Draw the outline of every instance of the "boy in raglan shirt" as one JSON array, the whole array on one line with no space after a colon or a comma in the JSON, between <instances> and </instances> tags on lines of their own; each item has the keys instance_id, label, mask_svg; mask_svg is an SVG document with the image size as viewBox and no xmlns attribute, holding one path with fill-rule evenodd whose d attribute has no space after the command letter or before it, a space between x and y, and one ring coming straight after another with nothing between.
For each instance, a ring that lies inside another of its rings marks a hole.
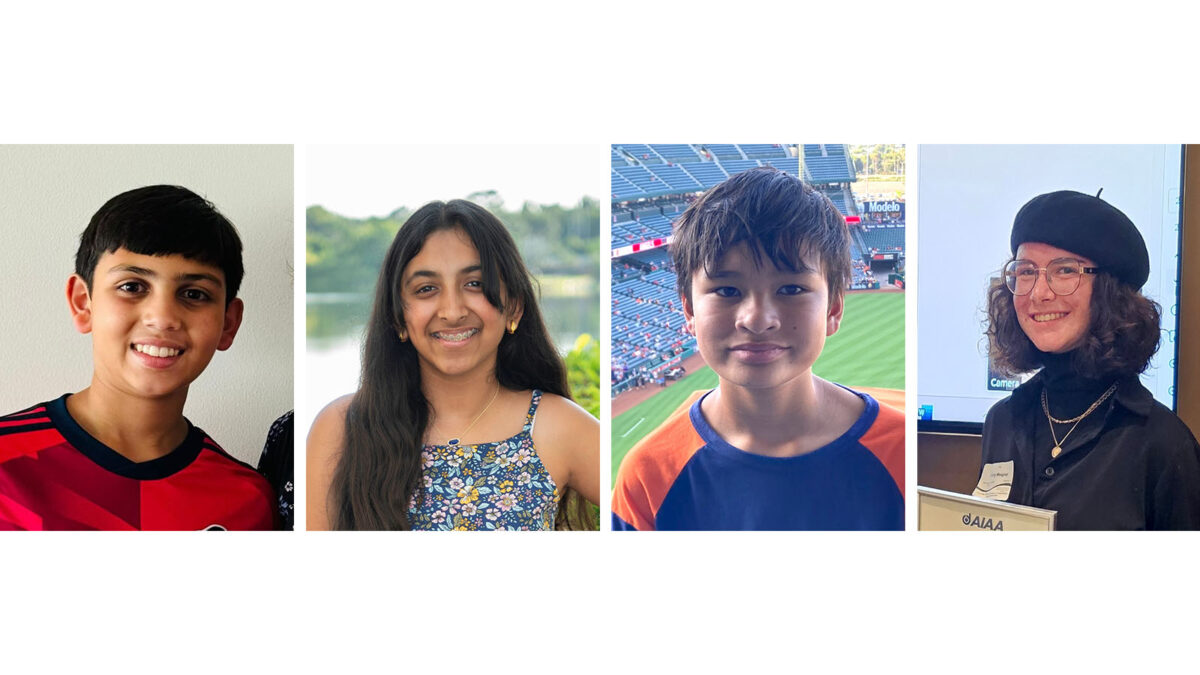
<instances>
[{"instance_id":1,"label":"boy in raglan shirt","mask_svg":"<svg viewBox=\"0 0 1200 675\"><path fill-rule=\"evenodd\" d=\"M850 277L849 237L844 219L829 199L789 174L767 167L739 173L704 193L677 221L670 246L685 318L705 361L718 375L720 385L665 422L630 451L620 466L612 502L614 530L903 530L904 421L902 412L880 405L874 398L819 378L811 372L827 338L838 330L843 312L843 296Z\"/></svg>"}]
</instances>

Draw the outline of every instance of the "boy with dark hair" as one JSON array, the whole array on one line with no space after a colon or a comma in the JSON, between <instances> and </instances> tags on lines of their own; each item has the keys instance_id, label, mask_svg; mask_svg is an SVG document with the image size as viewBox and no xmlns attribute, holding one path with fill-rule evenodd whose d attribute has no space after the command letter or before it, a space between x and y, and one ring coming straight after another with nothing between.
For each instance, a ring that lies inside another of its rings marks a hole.
<instances>
[{"instance_id":1,"label":"boy with dark hair","mask_svg":"<svg viewBox=\"0 0 1200 675\"><path fill-rule=\"evenodd\" d=\"M268 484L250 467L234 459L182 415L189 385L205 368L216 351L230 348L242 320L243 304L235 297L243 274L240 239L231 223L209 202L183 187L149 186L112 197L93 217L83 233L66 291L73 322L79 332L92 334L94 373L89 387L0 419L0 529L119 530L272 529L274 496Z\"/></svg>"},{"instance_id":2,"label":"boy with dark hair","mask_svg":"<svg viewBox=\"0 0 1200 675\"><path fill-rule=\"evenodd\" d=\"M718 374L719 386L664 422L629 452L620 468L613 497L613 529L772 530L904 529L904 420L901 412L878 404L873 398L816 377L811 371L828 337L837 331L843 314L843 295L850 276L849 238L844 219L827 197L785 172L763 167L740 173L709 190L679 217L670 246L686 321L707 364Z\"/></svg>"}]
</instances>

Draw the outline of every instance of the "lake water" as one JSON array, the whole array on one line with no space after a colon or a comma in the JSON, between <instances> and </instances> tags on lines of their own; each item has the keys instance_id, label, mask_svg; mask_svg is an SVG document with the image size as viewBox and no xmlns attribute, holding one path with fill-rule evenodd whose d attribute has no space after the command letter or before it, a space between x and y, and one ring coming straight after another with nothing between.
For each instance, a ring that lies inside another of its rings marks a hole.
<instances>
[{"instance_id":1,"label":"lake water","mask_svg":"<svg viewBox=\"0 0 1200 675\"><path fill-rule=\"evenodd\" d=\"M356 390L359 376L361 342L372 299L369 294L309 294L306 299L306 410L296 411L304 418L296 420L305 435L316 413L333 399ZM543 295L540 306L553 340L561 353L569 352L579 334L586 333L598 338L599 326L599 299L594 283L580 290L577 284L569 284L580 294L572 295ZM543 289L564 286L543 280Z\"/></svg>"}]
</instances>

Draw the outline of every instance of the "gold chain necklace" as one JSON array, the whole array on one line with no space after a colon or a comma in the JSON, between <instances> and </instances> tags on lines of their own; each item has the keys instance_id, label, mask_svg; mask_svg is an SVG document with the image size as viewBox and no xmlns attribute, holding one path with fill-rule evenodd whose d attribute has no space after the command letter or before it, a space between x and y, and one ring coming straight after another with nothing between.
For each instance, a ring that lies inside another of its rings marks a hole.
<instances>
[{"instance_id":1,"label":"gold chain necklace","mask_svg":"<svg viewBox=\"0 0 1200 675\"><path fill-rule=\"evenodd\" d=\"M1059 420L1050 414L1046 390L1044 386L1041 393L1041 401L1044 413L1047 417L1054 445L1051 451L1052 458L1057 458L1062 452L1062 445L1077 427L1081 421L1093 412L1109 397L1116 391L1118 383L1114 382L1096 401L1081 414L1073 418L1065 420ZM1070 430L1065 434L1061 441L1057 438L1054 427L1054 423L1065 424L1074 423Z\"/></svg>"},{"instance_id":2,"label":"gold chain necklace","mask_svg":"<svg viewBox=\"0 0 1200 675\"><path fill-rule=\"evenodd\" d=\"M490 407L497 397L500 387L498 381L497 383L496 390L488 404L483 409L461 433L456 436L449 439L446 445L456 446L460 443L460 439L467 434L476 423ZM435 430L437 427L436 422L434 426Z\"/></svg>"}]
</instances>

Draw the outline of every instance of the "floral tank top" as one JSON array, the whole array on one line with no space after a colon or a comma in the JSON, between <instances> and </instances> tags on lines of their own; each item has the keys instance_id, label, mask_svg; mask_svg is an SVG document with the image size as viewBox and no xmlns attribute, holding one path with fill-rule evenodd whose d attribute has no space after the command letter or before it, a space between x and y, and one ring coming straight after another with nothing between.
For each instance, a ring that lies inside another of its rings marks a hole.
<instances>
[{"instance_id":1,"label":"floral tank top","mask_svg":"<svg viewBox=\"0 0 1200 675\"><path fill-rule=\"evenodd\" d=\"M422 452L422 488L410 499L409 518L411 530L553 530L559 495L557 487L534 449L531 432L542 392L534 389L523 428L515 436L499 442L470 445L426 445Z\"/></svg>"}]
</instances>

